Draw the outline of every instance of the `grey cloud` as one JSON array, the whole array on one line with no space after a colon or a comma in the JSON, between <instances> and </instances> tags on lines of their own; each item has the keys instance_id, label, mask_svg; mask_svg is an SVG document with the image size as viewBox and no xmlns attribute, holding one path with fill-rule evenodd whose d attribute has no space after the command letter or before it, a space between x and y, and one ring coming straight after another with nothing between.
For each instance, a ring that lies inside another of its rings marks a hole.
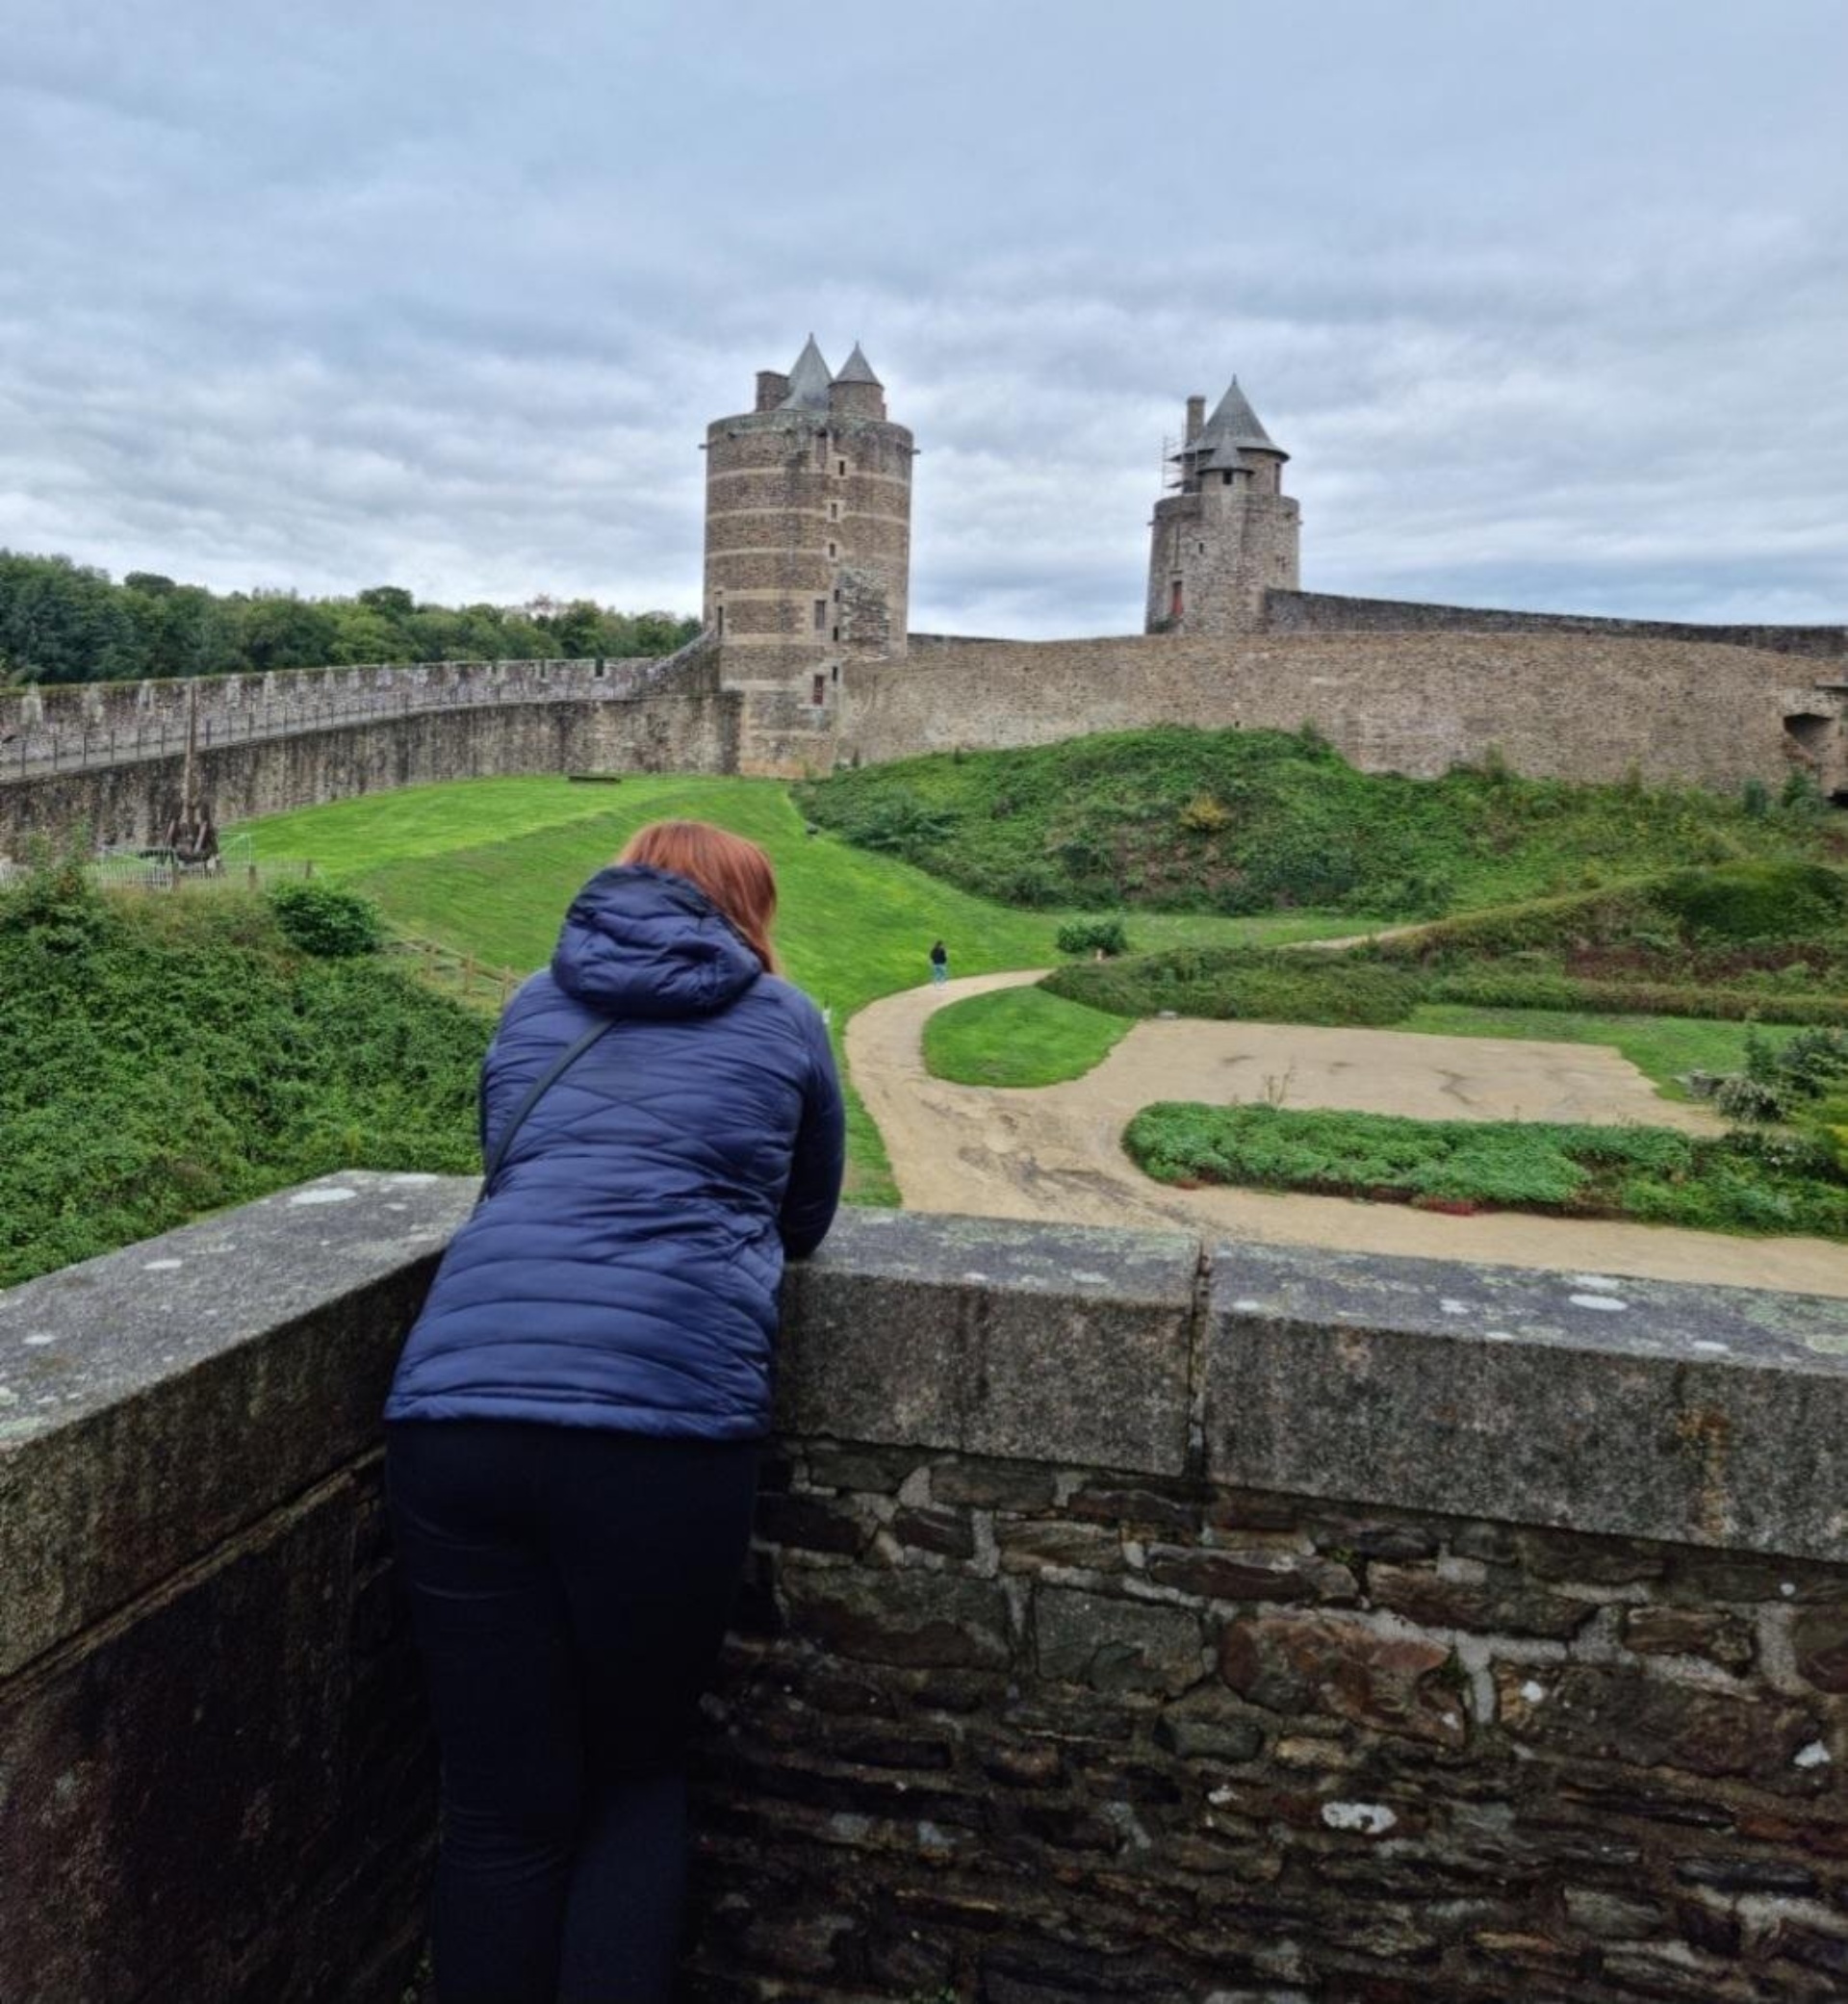
<instances>
[{"instance_id":1,"label":"grey cloud","mask_svg":"<svg viewBox=\"0 0 1848 2004\"><path fill-rule=\"evenodd\" d=\"M913 605L919 627L1052 634L1136 627L1159 450L1191 390L1216 396L1235 369L1292 461L1311 587L1689 617L1841 618L1848 613L1848 397L1837 360L1848 317L1848 180L1835 135L1848 33L1835 0L1649 0L1525 11L1432 0L1410 12L1342 0L1286 13L1186 0L1146 23L1100 1L765 10L739 0L624 6L337 5L290 17L175 0L160 14L100 0L77 23L42 5L0 0L12 62L0 95L14 192L0 232L0 542L210 581L346 591L387 578L449 600L582 591L627 605L698 604L703 425L748 403L755 369L786 365L811 325L834 361L860 338L919 443Z\"/></svg>"}]
</instances>

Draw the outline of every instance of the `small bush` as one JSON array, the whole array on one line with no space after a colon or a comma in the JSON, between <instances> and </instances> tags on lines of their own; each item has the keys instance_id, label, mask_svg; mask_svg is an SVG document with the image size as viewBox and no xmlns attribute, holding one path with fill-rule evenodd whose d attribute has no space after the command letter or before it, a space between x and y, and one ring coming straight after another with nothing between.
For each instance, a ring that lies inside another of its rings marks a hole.
<instances>
[{"instance_id":1,"label":"small bush","mask_svg":"<svg viewBox=\"0 0 1848 2004\"><path fill-rule=\"evenodd\" d=\"M1061 954L1076 957L1089 957L1099 954L1111 959L1128 953L1128 939L1123 922L1118 918L1071 921L1060 927L1055 936L1055 945Z\"/></svg>"},{"instance_id":2,"label":"small bush","mask_svg":"<svg viewBox=\"0 0 1848 2004\"><path fill-rule=\"evenodd\" d=\"M308 881L277 885L267 895L284 936L299 950L321 959L346 959L378 951L384 943L385 928L377 906L366 897L331 885Z\"/></svg>"},{"instance_id":3,"label":"small bush","mask_svg":"<svg viewBox=\"0 0 1848 2004\"><path fill-rule=\"evenodd\" d=\"M1203 835L1219 834L1232 825L1234 817L1230 809L1221 802L1210 795L1198 794L1188 802L1178 815L1178 825L1185 833Z\"/></svg>"},{"instance_id":4,"label":"small bush","mask_svg":"<svg viewBox=\"0 0 1848 2004\"><path fill-rule=\"evenodd\" d=\"M1732 941L1800 938L1839 927L1848 913L1848 879L1827 866L1792 861L1758 861L1701 871L1676 871L1655 888L1655 900L1676 915L1694 938Z\"/></svg>"}]
</instances>

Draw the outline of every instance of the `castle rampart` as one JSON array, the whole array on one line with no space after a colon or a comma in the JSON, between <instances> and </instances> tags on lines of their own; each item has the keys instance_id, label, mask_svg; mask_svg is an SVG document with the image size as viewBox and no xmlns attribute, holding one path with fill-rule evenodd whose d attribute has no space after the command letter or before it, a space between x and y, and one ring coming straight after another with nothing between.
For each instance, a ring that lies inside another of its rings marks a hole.
<instances>
[{"instance_id":1,"label":"castle rampart","mask_svg":"<svg viewBox=\"0 0 1848 2004\"><path fill-rule=\"evenodd\" d=\"M1586 781L1618 781L1633 769L1647 780L1732 787L1752 777L1777 784L1792 768L1810 772L1828 792L1848 788L1848 690L1810 660L1745 647L1576 631L1298 633L1205 638L1175 634L1062 642L941 645L921 652L902 667L863 666L850 686L840 738L843 755L870 763L937 751L1052 742L1085 733L1163 724L1293 730L1309 721L1361 769L1430 777L1497 750L1517 771Z\"/></svg>"},{"instance_id":2,"label":"castle rampart","mask_svg":"<svg viewBox=\"0 0 1848 2004\"><path fill-rule=\"evenodd\" d=\"M779 1422L750 1578L701 1756L703 1868L689 1998L903 2004L939 1992L997 2004L1541 2000L1824 2004L1848 1967L1848 1371L1838 1304L1786 1296L1265 1248L1210 1248L1186 1238L876 1214L851 1216L788 1284ZM349 1172L0 1295L0 1762L2 1766L0 1991L13 2004L398 2004L421 1931L433 1813L427 1735L381 1519L377 1414L397 1349L472 1183Z\"/></svg>"},{"instance_id":3,"label":"castle rampart","mask_svg":"<svg viewBox=\"0 0 1848 2004\"><path fill-rule=\"evenodd\" d=\"M1263 629L1273 632L1388 633L1447 631L1494 632L1580 632L1594 636L1673 640L1797 655L1827 662L1848 659L1848 626L1712 625L1440 604L1271 589L1265 594Z\"/></svg>"},{"instance_id":4,"label":"castle rampart","mask_svg":"<svg viewBox=\"0 0 1848 2004\"><path fill-rule=\"evenodd\" d=\"M101 842L141 845L159 839L180 793L189 729L195 738L196 779L220 824L399 786L524 772L735 770L741 697L720 691L709 640L703 636L662 661L557 661L361 666L179 681L63 685L0 700L0 854L32 835L83 825Z\"/></svg>"}]
</instances>

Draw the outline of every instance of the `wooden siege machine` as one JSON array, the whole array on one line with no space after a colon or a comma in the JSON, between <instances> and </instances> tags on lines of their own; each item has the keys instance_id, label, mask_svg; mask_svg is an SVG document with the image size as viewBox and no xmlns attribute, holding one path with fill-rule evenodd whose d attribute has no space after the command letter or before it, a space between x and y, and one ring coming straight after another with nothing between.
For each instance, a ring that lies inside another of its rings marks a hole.
<instances>
[{"instance_id":1,"label":"wooden siege machine","mask_svg":"<svg viewBox=\"0 0 1848 2004\"><path fill-rule=\"evenodd\" d=\"M197 686L194 681L188 685L186 744L179 795L167 817L160 846L170 854L176 873L188 871L215 874L222 870L218 835L213 815L199 789L197 768Z\"/></svg>"}]
</instances>

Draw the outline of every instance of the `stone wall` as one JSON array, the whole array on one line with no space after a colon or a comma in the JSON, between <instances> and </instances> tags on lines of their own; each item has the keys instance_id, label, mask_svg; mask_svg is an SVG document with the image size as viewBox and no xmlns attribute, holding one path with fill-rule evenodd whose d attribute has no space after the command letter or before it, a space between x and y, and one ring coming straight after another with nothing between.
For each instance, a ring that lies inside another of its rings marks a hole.
<instances>
[{"instance_id":1,"label":"stone wall","mask_svg":"<svg viewBox=\"0 0 1848 2004\"><path fill-rule=\"evenodd\" d=\"M372 709L354 692L368 685L335 686L317 704L315 684L278 694L273 735L239 732L235 696L220 684L201 683L202 718L217 725L208 740L202 727L196 773L218 825L399 786L487 776L578 771L724 771L736 769L741 697L718 689L714 668L698 662L658 684L609 679L600 683L593 662L566 664L503 664L511 668L570 668L574 673L492 683L460 680L441 684L453 707L391 701ZM13 762L0 749L0 854L35 833L86 824L102 842L139 844L158 839L177 800L184 763L184 733L169 684L96 685L102 709L91 726L95 763ZM155 691L153 714L134 709L138 691ZM103 750L112 728L118 757L112 763ZM90 689L54 692L80 704ZM139 717L141 747L139 756L132 735Z\"/></svg>"},{"instance_id":2,"label":"stone wall","mask_svg":"<svg viewBox=\"0 0 1848 2004\"><path fill-rule=\"evenodd\" d=\"M1582 780L1619 780L1632 767L1648 779L1732 787L1754 776L1777 785L1795 765L1814 773L1827 791L1848 787L1847 698L1810 661L1744 647L1573 632L1399 632L1377 635L1303 633L1218 638L1171 635L1037 643L1008 642L918 648L907 663L858 665L846 679L840 743L843 755L870 763L932 751L1042 743L1091 732L1162 725L1294 729L1310 720L1358 767L1430 777L1496 749L1519 771ZM1815 718L1800 737L1785 727L1785 717Z\"/></svg>"},{"instance_id":3,"label":"stone wall","mask_svg":"<svg viewBox=\"0 0 1848 2004\"><path fill-rule=\"evenodd\" d=\"M1804 655L1829 662L1848 658L1848 626L1718 625L1640 620L1447 605L1271 589L1266 594L1263 624L1274 632L1424 632L1456 630L1478 632L1580 632L1606 636L1686 641Z\"/></svg>"},{"instance_id":4,"label":"stone wall","mask_svg":"<svg viewBox=\"0 0 1848 2004\"><path fill-rule=\"evenodd\" d=\"M788 1286L780 1425L755 1562L702 1749L700 1896L686 1994L708 2003L979 2004L1453 2004L1832 1999L1848 1980L1848 1339L1838 1302L1261 1247L1213 1251L1180 1238L880 1214L850 1217ZM391 2003L415 1949L430 1800L413 1679L378 1549L372 1415L436 1246L468 1206L467 1184L345 1174L0 1297L0 1752L11 1781L0 1848L13 1925L0 1938L0 1993L22 2004Z\"/></svg>"}]
</instances>

